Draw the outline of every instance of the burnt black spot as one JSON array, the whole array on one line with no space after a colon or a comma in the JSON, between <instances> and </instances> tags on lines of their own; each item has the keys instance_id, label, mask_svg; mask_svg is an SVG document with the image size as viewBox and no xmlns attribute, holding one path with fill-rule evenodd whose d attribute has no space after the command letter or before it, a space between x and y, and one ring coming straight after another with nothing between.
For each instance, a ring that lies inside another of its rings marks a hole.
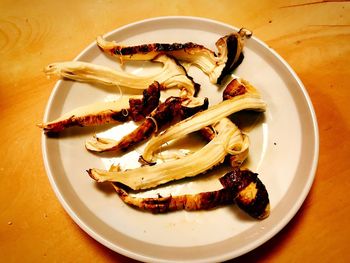
<instances>
[{"instance_id":1,"label":"burnt black spot","mask_svg":"<svg viewBox=\"0 0 350 263\"><path fill-rule=\"evenodd\" d=\"M221 184L226 188L230 188L238 194L238 192L242 190L246 187L257 178L257 174L252 172L248 170L241 170L238 168L236 168L229 172L219 179Z\"/></svg>"},{"instance_id":2,"label":"burnt black spot","mask_svg":"<svg viewBox=\"0 0 350 263\"><path fill-rule=\"evenodd\" d=\"M197 113L198 112L205 110L208 108L209 102L208 98L205 98L203 104L195 107L182 107L182 112L181 114L183 119L187 118Z\"/></svg>"},{"instance_id":3,"label":"burnt black spot","mask_svg":"<svg viewBox=\"0 0 350 263\"><path fill-rule=\"evenodd\" d=\"M130 117L127 110L125 109L121 109L123 110L118 112L114 112L111 114L111 118L116 121L121 122L125 122L129 120L130 118Z\"/></svg>"},{"instance_id":4,"label":"burnt black spot","mask_svg":"<svg viewBox=\"0 0 350 263\"><path fill-rule=\"evenodd\" d=\"M152 51L153 47L152 49L152 45L142 45L137 48L139 49L135 49L138 51L142 53L147 53L151 51Z\"/></svg>"},{"instance_id":5,"label":"burnt black spot","mask_svg":"<svg viewBox=\"0 0 350 263\"><path fill-rule=\"evenodd\" d=\"M155 48L156 50L161 52L162 51L167 51L171 50L171 45L169 44L165 44L157 43L156 45L155 43Z\"/></svg>"},{"instance_id":6,"label":"burnt black spot","mask_svg":"<svg viewBox=\"0 0 350 263\"><path fill-rule=\"evenodd\" d=\"M139 121L143 119L147 116L158 106L159 102L161 86L158 82L153 82L147 89L143 91L143 96L142 100L140 99L129 99L130 111L131 118L135 121Z\"/></svg>"}]
</instances>

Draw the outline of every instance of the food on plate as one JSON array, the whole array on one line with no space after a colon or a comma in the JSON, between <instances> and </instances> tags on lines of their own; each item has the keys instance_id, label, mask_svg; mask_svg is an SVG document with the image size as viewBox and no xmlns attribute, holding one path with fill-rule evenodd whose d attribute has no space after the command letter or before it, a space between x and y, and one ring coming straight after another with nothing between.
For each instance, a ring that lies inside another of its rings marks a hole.
<instances>
[{"instance_id":1,"label":"food on plate","mask_svg":"<svg viewBox=\"0 0 350 263\"><path fill-rule=\"evenodd\" d=\"M227 85L224 90L223 93L223 100L227 100L233 98L237 96L242 95L249 92L254 92L254 90L256 90L249 82L241 78L233 78Z\"/></svg>"},{"instance_id":2,"label":"food on plate","mask_svg":"<svg viewBox=\"0 0 350 263\"><path fill-rule=\"evenodd\" d=\"M232 123L229 119L224 118L213 125L216 132L216 136L202 148L195 152L184 157L151 166L143 166L138 168L122 171L107 171L99 169L88 169L89 176L98 182L108 181L113 182L118 182L123 184L134 190L147 189L172 181L188 177L192 177L205 172L222 163L228 154L239 154L247 150L249 143L248 137L239 130L237 126Z\"/></svg>"},{"instance_id":3,"label":"food on plate","mask_svg":"<svg viewBox=\"0 0 350 263\"><path fill-rule=\"evenodd\" d=\"M236 32L232 33L220 38L216 41L217 53L199 44L193 43L192 42L167 44L159 43L145 44L134 46L125 46L114 41L108 41L101 37L97 37L97 44L103 51L119 58L122 62L125 60L151 60L160 54L167 54L172 56L181 61L184 61L192 64L200 68L204 73L208 75L211 82L214 83L220 84L226 75L230 74L243 60L243 50L245 39L251 37L252 33L248 30L243 28Z\"/></svg>"},{"instance_id":4,"label":"food on plate","mask_svg":"<svg viewBox=\"0 0 350 263\"><path fill-rule=\"evenodd\" d=\"M205 210L229 204L234 204L251 216L258 219L265 219L270 213L269 197L265 187L256 173L241 167L248 156L250 140L228 117L236 112L244 110L265 111L266 105L257 89L246 80L231 75L232 71L239 66L243 59L243 49L246 39L253 35L250 31L243 28L238 31L219 38L216 42L217 53L202 45L191 42L166 44L159 43L125 46L114 41L108 41L101 37L97 37L97 45L105 52L120 59L122 65L124 61L143 60L162 64L162 68L155 73L144 76L127 73L123 69L117 70L105 66L79 61L75 61L49 64L45 69L46 74L79 81L106 85L118 88L121 94L119 100L108 102L98 102L71 110L55 120L37 125L47 133L60 131L71 126L88 126L131 121L142 121L136 129L118 141L110 138L102 138L95 135L85 143L86 149L93 152L116 151L125 151L153 136L147 143L139 160L139 168L121 170L119 165L112 165L109 171L95 168L86 170L89 176L97 182L110 182L121 199L128 205L154 213L163 213L179 210ZM214 191L200 192L196 194L173 195L152 197L142 197L132 194L136 191L154 188L173 181L197 176L203 174L225 162L229 162L232 170L218 179L223 187ZM221 84L226 77L230 76L231 80L226 86L223 92L223 101L208 108L209 103L208 98L197 97L200 85L194 82L193 78L187 74L186 68L191 65L196 66L208 76L211 83ZM164 158L161 146L198 130L208 142L198 150L180 155L175 154L170 158ZM160 102L161 89L180 89L180 96L169 96ZM143 90L143 96L129 96L122 94L122 88L129 88ZM160 155L164 159L160 162L156 160Z\"/></svg>"},{"instance_id":5,"label":"food on plate","mask_svg":"<svg viewBox=\"0 0 350 263\"><path fill-rule=\"evenodd\" d=\"M230 205L235 203L242 210L254 218L261 219L267 218L270 212L269 198L268 193L264 185L259 179L256 174L247 169L234 168L233 170L227 173L219 179L223 187L223 188L214 191L202 192L195 194L161 196L144 198L130 195L128 191L119 183L113 183L113 186L120 198L127 204L136 208L154 213L165 213L184 209L189 211L206 210L215 208L224 205Z\"/></svg>"},{"instance_id":6,"label":"food on plate","mask_svg":"<svg viewBox=\"0 0 350 263\"><path fill-rule=\"evenodd\" d=\"M156 80L166 88L171 89L181 89L181 95L186 96L192 96L196 95L199 89L199 84L195 83L191 77L187 75L186 70L174 59L165 55L160 55L153 58L152 61L162 63L163 65L162 69L153 74L142 76L131 74L121 70L117 70L104 66L86 62L76 61L53 63L47 66L44 71L48 75L55 75L64 78L85 82L99 83L110 86L125 87L135 89L144 89Z\"/></svg>"},{"instance_id":7,"label":"food on plate","mask_svg":"<svg viewBox=\"0 0 350 263\"><path fill-rule=\"evenodd\" d=\"M45 132L58 132L63 130L66 128L74 126L89 126L100 125L110 123L126 122L131 120L135 121L139 121L143 119L151 113L156 108L159 103L160 94L160 90L163 89L162 85L157 82L153 82L148 88L143 91L143 96L123 96L116 101L106 102L99 102L77 108L66 113L57 119L46 123L37 124L39 127L44 129Z\"/></svg>"},{"instance_id":8,"label":"food on plate","mask_svg":"<svg viewBox=\"0 0 350 263\"><path fill-rule=\"evenodd\" d=\"M237 206L254 218L263 219L269 216L270 212L270 206L268 193L265 186L262 182L258 177L258 174L252 172L246 169L241 170L236 168L224 176L219 179L222 185L226 188L231 188L235 194L234 200Z\"/></svg>"},{"instance_id":9,"label":"food on plate","mask_svg":"<svg viewBox=\"0 0 350 263\"><path fill-rule=\"evenodd\" d=\"M231 155L231 154L228 155L225 161L233 168L241 167L242 163L245 161L248 156L249 150L249 148L246 148L246 150ZM216 130L212 127L214 126L208 126L206 127L205 127L200 130L200 135L201 133L202 137L208 141L210 141L215 138L216 134Z\"/></svg>"},{"instance_id":10,"label":"food on plate","mask_svg":"<svg viewBox=\"0 0 350 263\"><path fill-rule=\"evenodd\" d=\"M85 145L88 150L96 152L126 150L138 143L148 138L160 129L165 125L171 123L175 118L177 120L186 118L200 111L208 108L208 98L190 97L169 97L162 103L157 106L135 130L118 141L106 138L100 138L96 136L86 141Z\"/></svg>"},{"instance_id":11,"label":"food on plate","mask_svg":"<svg viewBox=\"0 0 350 263\"><path fill-rule=\"evenodd\" d=\"M203 192L196 194L177 195L177 196L170 195L165 197L160 196L156 197L151 197L145 198L133 196L125 189L121 185L117 183L113 183L112 185L121 199L127 204L137 208L157 214L158 213L165 213L180 210L186 210L190 211L203 210L211 209L219 206L233 204L234 202L234 197L233 193L230 188L223 188L219 190L207 192Z\"/></svg>"},{"instance_id":12,"label":"food on plate","mask_svg":"<svg viewBox=\"0 0 350 263\"><path fill-rule=\"evenodd\" d=\"M199 112L191 117L177 123L166 130L157 136L151 138L146 146L142 156L143 159L148 162L153 162L154 157L154 153L159 147L165 143L183 136L192 132L197 131L205 127L218 122L223 118L228 116L236 112L243 110L265 111L266 105L257 90L252 85L241 83L245 85L246 93L232 97L208 108L207 110Z\"/></svg>"}]
</instances>

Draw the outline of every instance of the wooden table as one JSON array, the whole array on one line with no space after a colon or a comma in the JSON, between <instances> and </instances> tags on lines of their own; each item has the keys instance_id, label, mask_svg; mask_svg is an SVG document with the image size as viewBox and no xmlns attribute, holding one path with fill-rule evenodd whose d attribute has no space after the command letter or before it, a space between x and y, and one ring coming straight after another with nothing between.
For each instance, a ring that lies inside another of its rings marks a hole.
<instances>
[{"instance_id":1,"label":"wooden table","mask_svg":"<svg viewBox=\"0 0 350 263\"><path fill-rule=\"evenodd\" d=\"M41 131L34 125L42 120L45 107L55 81L47 79L41 70L48 64L57 61L71 60L99 35L131 22L151 17L172 15L199 16L217 20L240 27L244 26L254 31L255 35L274 49L288 62L300 77L311 97L318 119L320 138L320 148L319 163L314 184L305 202L297 214L283 230L264 245L237 259L233 262L246 262L253 259L266 262L350 262L349 246L350 228L349 224L350 208L349 195L350 117L350 78L350 3L345 1L186 1L39 1L2 1L0 4L0 122L2 128L0 162L0 256L6 262L130 262L130 260L104 247L91 238L77 226L60 205L51 188L44 169L41 152Z\"/></svg>"}]
</instances>

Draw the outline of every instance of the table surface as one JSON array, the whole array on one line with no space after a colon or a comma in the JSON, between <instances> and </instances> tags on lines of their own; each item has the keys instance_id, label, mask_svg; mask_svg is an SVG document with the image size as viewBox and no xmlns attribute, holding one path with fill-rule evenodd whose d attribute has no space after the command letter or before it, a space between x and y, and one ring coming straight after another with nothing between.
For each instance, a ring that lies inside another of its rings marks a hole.
<instances>
[{"instance_id":1,"label":"table surface","mask_svg":"<svg viewBox=\"0 0 350 263\"><path fill-rule=\"evenodd\" d=\"M45 107L55 82L46 78L42 70L47 64L57 61L71 60L98 36L128 23L157 16L179 15L204 17L251 29L255 35L277 51L293 68L304 84L312 100L318 120L320 139L319 163L314 183L309 194L300 210L287 226L274 237L258 248L232 261L245 262L249 260L272 262L300 262L329 261L350 262L349 244L350 230L349 222L350 208L348 194L349 188L350 124L350 89L345 86L350 84L350 3L345 1L230 1L131 1L17 1L1 0L0 5L0 97L0 120L3 134L0 138L1 149L0 154L0 253L6 262L38 262L43 261L84 262L92 259L96 262L131 262L127 258L108 249L94 240L77 226L61 206L50 185L44 169L41 152L41 131L34 125L42 120Z\"/></svg>"}]
</instances>

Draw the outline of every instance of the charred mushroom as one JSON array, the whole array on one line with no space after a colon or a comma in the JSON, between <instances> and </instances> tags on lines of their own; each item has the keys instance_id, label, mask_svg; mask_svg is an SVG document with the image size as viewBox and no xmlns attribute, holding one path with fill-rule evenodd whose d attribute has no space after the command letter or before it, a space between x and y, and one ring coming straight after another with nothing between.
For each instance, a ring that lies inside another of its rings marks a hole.
<instances>
[{"instance_id":1,"label":"charred mushroom","mask_svg":"<svg viewBox=\"0 0 350 263\"><path fill-rule=\"evenodd\" d=\"M154 82L147 89L143 91L143 97L137 96L122 96L118 101L104 102L99 102L77 108L66 113L57 119L46 123L37 124L46 132L58 132L63 130L66 128L74 126L92 126L110 123L118 123L132 120L139 121L146 117L159 104L160 92L162 87L158 82Z\"/></svg>"},{"instance_id":2,"label":"charred mushroom","mask_svg":"<svg viewBox=\"0 0 350 263\"><path fill-rule=\"evenodd\" d=\"M146 44L135 46L124 46L113 41L107 41L101 37L97 37L97 44L103 51L119 58L122 62L125 60L151 60L159 54L167 54L172 56L181 61L192 64L200 68L204 73L208 75L211 82L214 83L220 84L224 77L232 72L243 60L243 52L242 54L245 39L251 37L252 33L246 29L242 28L237 33L235 32L220 38L216 41L217 53L201 45L192 42L184 43L163 44L161 43Z\"/></svg>"},{"instance_id":3,"label":"charred mushroom","mask_svg":"<svg viewBox=\"0 0 350 263\"><path fill-rule=\"evenodd\" d=\"M181 95L188 96L193 96L198 92L199 84L195 83L191 77L187 75L186 70L171 57L164 55L160 55L153 58L152 61L162 63L163 65L162 69L158 72L154 74L143 76L139 76L121 71L115 70L108 67L85 62L75 61L49 64L44 70L47 75L55 75L64 78L85 82L99 83L110 86L125 87L136 89L143 89L155 81L157 81L165 87L170 89L175 88L181 90Z\"/></svg>"},{"instance_id":4,"label":"charred mushroom","mask_svg":"<svg viewBox=\"0 0 350 263\"><path fill-rule=\"evenodd\" d=\"M157 136L154 137L148 142L142 155L143 159L148 162L152 162L154 157L153 154L160 146L169 141L183 136L192 132L200 130L203 128L216 123L221 120L221 119L239 111L244 110L265 111L266 105L257 91L252 85L245 86L247 90L244 94L233 97L210 107L206 110L198 113L189 118L175 124Z\"/></svg>"},{"instance_id":5,"label":"charred mushroom","mask_svg":"<svg viewBox=\"0 0 350 263\"><path fill-rule=\"evenodd\" d=\"M169 97L155 109L151 113L134 131L124 137L119 141L113 140L113 139L94 137L86 141L85 147L89 150L95 152L126 150L132 146L148 138L160 129L166 124L171 123L175 118L177 120L186 118L200 111L208 108L208 100L205 98L185 97L187 98L179 97Z\"/></svg>"},{"instance_id":6,"label":"charred mushroom","mask_svg":"<svg viewBox=\"0 0 350 263\"><path fill-rule=\"evenodd\" d=\"M175 180L177 180L188 177L192 177L205 172L224 161L227 154L238 154L245 151L249 146L249 142L247 136L241 133L241 132L228 118L224 118L215 125L217 135L207 144L202 148L196 152L179 159L158 164L151 166L144 166L134 169L119 172L96 169L87 170L90 177L99 182L109 181L112 182L118 182L129 187L134 190L147 189Z\"/></svg>"},{"instance_id":7,"label":"charred mushroom","mask_svg":"<svg viewBox=\"0 0 350 263\"><path fill-rule=\"evenodd\" d=\"M237 204L238 207L252 217L258 219L264 219L269 216L270 212L269 196L265 186L259 179L257 174L245 169L234 168L233 170L227 173L219 179L223 187L217 191L202 192L195 194L190 194L173 196L171 195L163 197L164 196L142 198L142 197L131 196L127 190L123 188L123 186L117 183L113 183L114 188L119 196L126 204L142 210L154 213L165 213L180 210L195 211L212 209L224 205Z\"/></svg>"}]
</instances>

